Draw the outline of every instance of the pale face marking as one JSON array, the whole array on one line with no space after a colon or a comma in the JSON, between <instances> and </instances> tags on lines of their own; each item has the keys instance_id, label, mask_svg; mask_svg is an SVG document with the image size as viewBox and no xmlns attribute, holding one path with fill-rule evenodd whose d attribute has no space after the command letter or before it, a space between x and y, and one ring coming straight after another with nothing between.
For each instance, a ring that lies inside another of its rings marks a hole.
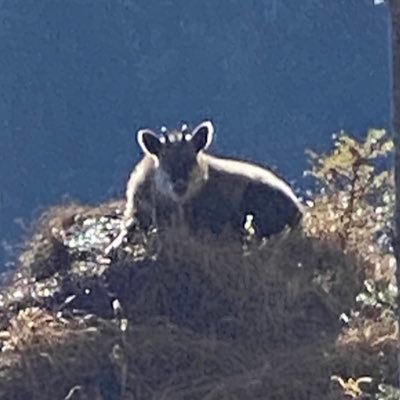
<instances>
[{"instance_id":1,"label":"pale face marking","mask_svg":"<svg viewBox=\"0 0 400 400\"><path fill-rule=\"evenodd\" d=\"M163 169L159 167L159 168L156 169L154 176L155 182L155 186L158 192L162 193L162 194L176 202L179 202L180 199L176 194L173 188L173 185L169 176Z\"/></svg>"}]
</instances>

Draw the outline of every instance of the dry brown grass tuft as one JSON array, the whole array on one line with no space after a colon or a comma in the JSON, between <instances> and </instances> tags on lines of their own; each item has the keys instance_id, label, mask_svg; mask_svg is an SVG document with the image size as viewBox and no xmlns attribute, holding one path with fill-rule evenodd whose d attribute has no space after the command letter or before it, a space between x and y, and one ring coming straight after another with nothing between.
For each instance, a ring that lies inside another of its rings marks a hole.
<instances>
[{"instance_id":1,"label":"dry brown grass tuft","mask_svg":"<svg viewBox=\"0 0 400 400\"><path fill-rule=\"evenodd\" d=\"M352 307L361 283L355 279L356 261L328 243L305 237L300 232L286 233L263 244L254 243L244 252L239 242L189 234L184 226L176 226L159 234L133 233L129 241L108 260L99 258L99 236L107 243L117 214L112 212L114 206L89 209L75 208L76 216L71 213L72 208L60 208L40 224L33 240L20 260L22 266L3 293L2 342L2 365L0 369L0 398L15 399L148 399L255 399L271 395L275 398L317 399L331 387L330 376L338 363L333 347L340 330L339 314ZM58 265L51 264L46 271L46 259L54 260L61 247L66 255ZM52 246L40 246L40 240L56 244ZM31 267L41 259L41 268Z\"/></svg>"}]
</instances>

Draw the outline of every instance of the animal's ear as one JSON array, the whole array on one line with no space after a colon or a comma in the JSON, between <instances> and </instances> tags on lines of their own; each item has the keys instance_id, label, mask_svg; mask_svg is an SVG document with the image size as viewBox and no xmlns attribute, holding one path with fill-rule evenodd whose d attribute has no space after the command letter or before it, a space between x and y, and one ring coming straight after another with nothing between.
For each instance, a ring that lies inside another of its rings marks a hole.
<instances>
[{"instance_id":1,"label":"animal's ear","mask_svg":"<svg viewBox=\"0 0 400 400\"><path fill-rule=\"evenodd\" d=\"M211 121L205 121L196 127L193 131L191 141L194 145L197 152L203 150L207 149L211 143L213 139L214 129L213 125Z\"/></svg>"},{"instance_id":2,"label":"animal's ear","mask_svg":"<svg viewBox=\"0 0 400 400\"><path fill-rule=\"evenodd\" d=\"M137 140L142 150L147 154L151 155L158 156L161 150L162 143L161 142L158 136L152 131L148 129L142 129L144 130L139 130L137 134Z\"/></svg>"}]
</instances>

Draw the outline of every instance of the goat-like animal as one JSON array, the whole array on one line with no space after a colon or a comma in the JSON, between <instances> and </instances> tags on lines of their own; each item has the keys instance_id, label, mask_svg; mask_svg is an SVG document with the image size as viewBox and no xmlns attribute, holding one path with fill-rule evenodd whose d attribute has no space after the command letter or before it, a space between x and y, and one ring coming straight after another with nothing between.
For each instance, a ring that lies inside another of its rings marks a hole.
<instances>
[{"instance_id":1,"label":"goat-like animal","mask_svg":"<svg viewBox=\"0 0 400 400\"><path fill-rule=\"evenodd\" d=\"M228 228L232 228L238 231L242 228L247 215L253 215L256 234L261 237L267 237L280 232L287 226L293 228L298 224L302 216L302 205L288 184L270 170L248 162L218 157L205 153L213 138L214 129L211 121L205 121L196 127L191 133L185 124L181 130L170 132L164 131L162 136L156 135L153 131L146 129L138 131L137 137L139 145L144 152L144 156L131 173L126 190L126 202L121 233L108 247L107 252L111 249L119 246L134 221L144 228L154 224L158 229L170 224L173 218L183 218L190 228L196 231L206 230L218 234Z\"/></svg>"}]
</instances>

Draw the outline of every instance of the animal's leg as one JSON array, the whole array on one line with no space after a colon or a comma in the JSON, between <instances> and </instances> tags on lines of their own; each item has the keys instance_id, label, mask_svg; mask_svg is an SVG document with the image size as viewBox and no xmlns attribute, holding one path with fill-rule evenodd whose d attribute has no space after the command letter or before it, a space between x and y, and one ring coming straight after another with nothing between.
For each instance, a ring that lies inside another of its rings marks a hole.
<instances>
[{"instance_id":1,"label":"animal's leg","mask_svg":"<svg viewBox=\"0 0 400 400\"><path fill-rule=\"evenodd\" d=\"M126 221L122 221L122 227L120 232L111 242L105 249L105 253L106 257L108 255L114 250L121 246L122 243L126 237L128 233L128 231L133 222L133 221L132 217L130 219Z\"/></svg>"}]
</instances>

